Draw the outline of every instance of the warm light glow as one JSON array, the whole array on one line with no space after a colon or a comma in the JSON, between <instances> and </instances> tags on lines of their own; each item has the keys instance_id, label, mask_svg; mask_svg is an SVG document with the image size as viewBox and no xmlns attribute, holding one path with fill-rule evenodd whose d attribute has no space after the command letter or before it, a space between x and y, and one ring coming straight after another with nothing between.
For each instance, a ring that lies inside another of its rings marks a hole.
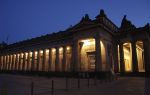
<instances>
[{"instance_id":1,"label":"warm light glow","mask_svg":"<svg viewBox=\"0 0 150 95\"><path fill-rule=\"evenodd\" d=\"M27 51L25 54L28 55Z\"/></svg>"},{"instance_id":2,"label":"warm light glow","mask_svg":"<svg viewBox=\"0 0 150 95\"><path fill-rule=\"evenodd\" d=\"M129 51L129 50L125 48L124 51L124 53L127 53L128 55Z\"/></svg>"},{"instance_id":3,"label":"warm light glow","mask_svg":"<svg viewBox=\"0 0 150 95\"><path fill-rule=\"evenodd\" d=\"M35 55L37 55L37 51L35 51Z\"/></svg>"},{"instance_id":4,"label":"warm light glow","mask_svg":"<svg viewBox=\"0 0 150 95\"><path fill-rule=\"evenodd\" d=\"M124 58L125 70L128 71L132 71L132 54L131 47L131 43L124 43L123 46L124 44L123 48L124 54Z\"/></svg>"},{"instance_id":5,"label":"warm light glow","mask_svg":"<svg viewBox=\"0 0 150 95\"><path fill-rule=\"evenodd\" d=\"M22 56L25 54L21 53L21 57Z\"/></svg>"},{"instance_id":6,"label":"warm light glow","mask_svg":"<svg viewBox=\"0 0 150 95\"><path fill-rule=\"evenodd\" d=\"M80 41L84 43L84 47L85 46L91 45L95 43L94 39L88 39Z\"/></svg>"},{"instance_id":7,"label":"warm light glow","mask_svg":"<svg viewBox=\"0 0 150 95\"><path fill-rule=\"evenodd\" d=\"M70 50L70 47L68 45L67 50Z\"/></svg>"},{"instance_id":8,"label":"warm light glow","mask_svg":"<svg viewBox=\"0 0 150 95\"><path fill-rule=\"evenodd\" d=\"M54 48L53 47L52 52L55 52L57 50Z\"/></svg>"},{"instance_id":9,"label":"warm light glow","mask_svg":"<svg viewBox=\"0 0 150 95\"><path fill-rule=\"evenodd\" d=\"M119 44L118 47L119 49Z\"/></svg>"},{"instance_id":10,"label":"warm light glow","mask_svg":"<svg viewBox=\"0 0 150 95\"><path fill-rule=\"evenodd\" d=\"M41 53L43 53L42 49L40 52Z\"/></svg>"},{"instance_id":11,"label":"warm light glow","mask_svg":"<svg viewBox=\"0 0 150 95\"><path fill-rule=\"evenodd\" d=\"M32 55L32 52L30 52L30 55Z\"/></svg>"},{"instance_id":12,"label":"warm light glow","mask_svg":"<svg viewBox=\"0 0 150 95\"><path fill-rule=\"evenodd\" d=\"M122 45L126 45L130 43L125 43Z\"/></svg>"},{"instance_id":13,"label":"warm light glow","mask_svg":"<svg viewBox=\"0 0 150 95\"><path fill-rule=\"evenodd\" d=\"M49 53L49 51L50 50L46 49L46 53Z\"/></svg>"},{"instance_id":14,"label":"warm light glow","mask_svg":"<svg viewBox=\"0 0 150 95\"><path fill-rule=\"evenodd\" d=\"M63 48L61 48L63 47L59 48L59 51L62 52Z\"/></svg>"},{"instance_id":15,"label":"warm light glow","mask_svg":"<svg viewBox=\"0 0 150 95\"><path fill-rule=\"evenodd\" d=\"M100 40L100 44L104 46L103 42L101 41Z\"/></svg>"}]
</instances>

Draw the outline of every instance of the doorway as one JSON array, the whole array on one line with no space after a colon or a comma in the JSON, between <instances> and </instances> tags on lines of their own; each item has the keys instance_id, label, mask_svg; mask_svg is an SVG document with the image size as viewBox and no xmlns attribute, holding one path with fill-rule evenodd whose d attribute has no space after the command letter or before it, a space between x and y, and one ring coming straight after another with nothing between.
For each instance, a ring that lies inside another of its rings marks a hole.
<instances>
[{"instance_id":1,"label":"doorway","mask_svg":"<svg viewBox=\"0 0 150 95\"><path fill-rule=\"evenodd\" d=\"M87 52L88 60L88 71L93 72L95 71L95 52Z\"/></svg>"}]
</instances>

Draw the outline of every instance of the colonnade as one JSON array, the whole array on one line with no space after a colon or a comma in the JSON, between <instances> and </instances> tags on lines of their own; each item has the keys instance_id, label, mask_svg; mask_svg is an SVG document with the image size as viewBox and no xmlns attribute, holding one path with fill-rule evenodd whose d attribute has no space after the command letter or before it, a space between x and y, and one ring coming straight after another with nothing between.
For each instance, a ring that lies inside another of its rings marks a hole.
<instances>
[{"instance_id":1,"label":"colonnade","mask_svg":"<svg viewBox=\"0 0 150 95\"><path fill-rule=\"evenodd\" d=\"M138 57L136 47L136 42L138 41L131 41L132 55L132 72L139 72L138 63ZM149 47L150 49L149 42L144 40L145 41L141 41L143 42L144 56L144 61L145 69L144 67L145 71L145 72L149 72L150 71L150 67L149 69L150 66L149 64L150 60L149 57L150 54ZM120 59L120 60L119 64L120 62L120 72L123 72L121 73L125 72L125 64L124 57L123 44L125 43L119 43L119 53L120 57L119 55ZM115 68L119 69L119 67L117 67ZM118 64L117 66L119 66ZM119 70L116 70L118 71L119 71Z\"/></svg>"},{"instance_id":2,"label":"colonnade","mask_svg":"<svg viewBox=\"0 0 150 95\"><path fill-rule=\"evenodd\" d=\"M65 46L61 47L56 47L47 49L43 49L35 50L24 52L5 55L0 55L0 69L3 70L9 70L26 71L57 71L66 71L70 68L66 65L70 65L71 63L70 58L71 60L71 47L69 46ZM62 52L62 57L60 60L60 52ZM55 60L54 58L52 59L53 56L55 56ZM56 66L51 66L54 65ZM52 55L53 54L55 55Z\"/></svg>"},{"instance_id":3,"label":"colonnade","mask_svg":"<svg viewBox=\"0 0 150 95\"><path fill-rule=\"evenodd\" d=\"M0 55L0 69L3 70L9 70L28 71L71 71L80 71L80 65L81 63L79 61L79 40L74 40L73 45L71 46L65 46L49 48L35 50L18 53L2 55ZM102 70L102 58L101 51L100 36L96 36L95 39L95 71L98 72ZM117 60L118 62L117 55L118 56L116 51L115 49L116 56L115 54L116 60L115 64L114 70L118 71L119 73L119 65L118 65L120 62L120 72L125 72L124 52L123 49L123 43L119 43L119 51L120 59L118 64ZM147 41L143 41L144 57L145 70L146 72L150 72L150 68L149 70L150 65L149 63L150 61L149 55L150 57L150 52L149 47L150 49L149 42ZM133 41L131 42L132 50L132 72L139 72L138 67L138 63L136 47L136 42L138 41ZM116 46L115 44L116 48L118 48L117 44Z\"/></svg>"}]
</instances>

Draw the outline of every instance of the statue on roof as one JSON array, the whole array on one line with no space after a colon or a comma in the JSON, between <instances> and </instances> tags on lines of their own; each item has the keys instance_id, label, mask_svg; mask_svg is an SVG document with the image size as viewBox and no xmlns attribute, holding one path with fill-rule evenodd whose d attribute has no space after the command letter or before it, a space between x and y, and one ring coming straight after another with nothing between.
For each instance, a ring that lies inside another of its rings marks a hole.
<instances>
[{"instance_id":1,"label":"statue on roof","mask_svg":"<svg viewBox=\"0 0 150 95\"><path fill-rule=\"evenodd\" d=\"M90 19L88 14L85 14L85 16L83 16L80 22L87 22L92 20Z\"/></svg>"},{"instance_id":2,"label":"statue on roof","mask_svg":"<svg viewBox=\"0 0 150 95\"><path fill-rule=\"evenodd\" d=\"M107 17L103 9L101 9L99 15L95 17L98 19L101 17Z\"/></svg>"},{"instance_id":3,"label":"statue on roof","mask_svg":"<svg viewBox=\"0 0 150 95\"><path fill-rule=\"evenodd\" d=\"M134 28L136 27L130 22L132 21L127 20L126 16L127 17L125 14L122 20L120 29L125 29L123 30Z\"/></svg>"}]
</instances>

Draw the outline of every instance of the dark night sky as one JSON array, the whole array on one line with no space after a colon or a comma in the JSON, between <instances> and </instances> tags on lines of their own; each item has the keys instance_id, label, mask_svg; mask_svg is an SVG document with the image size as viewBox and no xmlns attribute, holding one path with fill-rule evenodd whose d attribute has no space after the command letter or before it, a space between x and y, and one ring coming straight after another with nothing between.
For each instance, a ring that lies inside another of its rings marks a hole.
<instances>
[{"instance_id":1,"label":"dark night sky","mask_svg":"<svg viewBox=\"0 0 150 95\"><path fill-rule=\"evenodd\" d=\"M89 14L90 18L93 19L99 14L99 9L104 9L108 17L109 18L118 26L120 26L121 21L123 17L123 15L127 14L127 18L133 22L137 27L143 26L147 23L150 22L150 0L0 0L0 42L5 41L7 41L6 40L8 36L8 43L12 43L23 40L43 35L48 34L53 32L57 32L61 30L65 30L67 28L71 25L73 25L79 22L80 20L86 13Z\"/></svg>"}]
</instances>

